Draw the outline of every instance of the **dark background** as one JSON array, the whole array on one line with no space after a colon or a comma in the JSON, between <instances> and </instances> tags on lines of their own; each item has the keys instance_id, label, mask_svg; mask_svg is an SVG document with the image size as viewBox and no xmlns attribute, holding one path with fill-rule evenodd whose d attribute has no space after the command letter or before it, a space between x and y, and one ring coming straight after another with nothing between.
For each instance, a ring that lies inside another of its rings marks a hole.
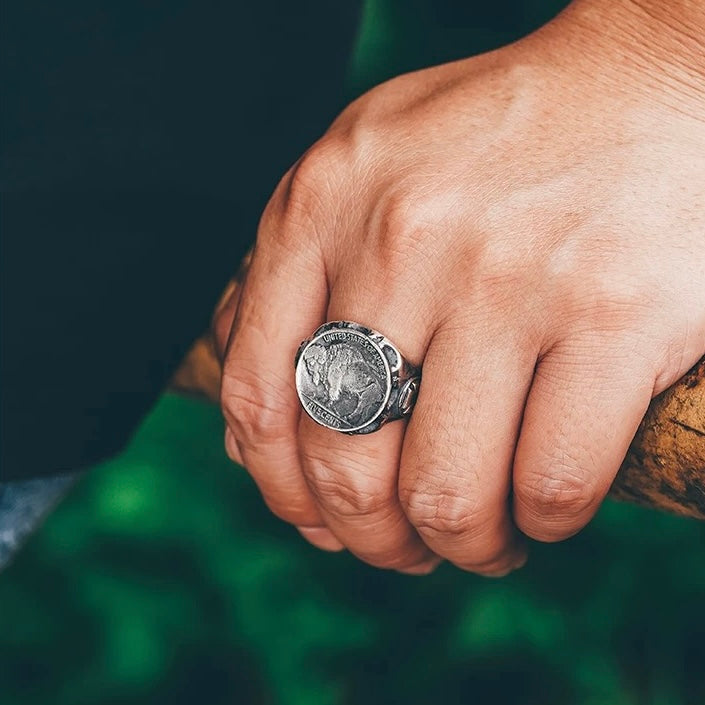
<instances>
[{"instance_id":1,"label":"dark background","mask_svg":"<svg viewBox=\"0 0 705 705\"><path fill-rule=\"evenodd\" d=\"M222 450L222 424L216 407L166 394L119 458L94 468L0 579L0 705L267 703L275 705L489 703L505 705L701 705L705 700L705 525L607 501L594 523L577 537L558 546L534 545L528 566L500 582L483 579L443 566L429 578L413 578L369 568L347 555L320 554L267 512L246 473L228 462ZM348 96L399 72L489 49L531 30L560 8L558 2L450 2L377 0L366 3L363 28L351 62Z\"/></svg>"}]
</instances>

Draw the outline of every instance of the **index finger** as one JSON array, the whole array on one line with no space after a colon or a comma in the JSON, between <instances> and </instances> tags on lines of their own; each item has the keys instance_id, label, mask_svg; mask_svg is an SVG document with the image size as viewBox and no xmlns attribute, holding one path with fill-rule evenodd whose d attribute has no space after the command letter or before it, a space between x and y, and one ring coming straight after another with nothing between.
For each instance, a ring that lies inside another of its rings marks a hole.
<instances>
[{"instance_id":1,"label":"index finger","mask_svg":"<svg viewBox=\"0 0 705 705\"><path fill-rule=\"evenodd\" d=\"M324 267L314 237L307 237L301 217L291 218L290 190L294 169L279 185L262 218L249 271L243 287L225 353L221 391L221 403L227 426L226 447L232 458L239 460L238 455L258 486L268 506L277 516L300 527L318 527L324 524L303 475L298 455L297 436L300 407L294 384L293 364L296 350L300 342L319 326L325 315L328 293Z\"/></svg>"}]
</instances>

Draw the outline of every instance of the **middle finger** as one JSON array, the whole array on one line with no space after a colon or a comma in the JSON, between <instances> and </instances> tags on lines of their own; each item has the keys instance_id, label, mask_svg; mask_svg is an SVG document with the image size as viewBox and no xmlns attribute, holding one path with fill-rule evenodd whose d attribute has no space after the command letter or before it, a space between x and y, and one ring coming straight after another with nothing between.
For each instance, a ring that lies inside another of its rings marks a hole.
<instances>
[{"instance_id":1,"label":"middle finger","mask_svg":"<svg viewBox=\"0 0 705 705\"><path fill-rule=\"evenodd\" d=\"M316 423L306 414L302 414L299 429L299 449L304 473L328 528L352 553L372 565L414 573L429 572L439 560L424 544L402 510L398 497L398 469L406 422L391 422L372 434L350 436L324 427ZM389 295L387 299L369 294L375 290L369 267L365 273L357 272L339 278L336 287L331 293L327 321L348 320L373 328L389 338L414 365L422 359L428 335L422 321L426 318L401 296Z\"/></svg>"}]
</instances>

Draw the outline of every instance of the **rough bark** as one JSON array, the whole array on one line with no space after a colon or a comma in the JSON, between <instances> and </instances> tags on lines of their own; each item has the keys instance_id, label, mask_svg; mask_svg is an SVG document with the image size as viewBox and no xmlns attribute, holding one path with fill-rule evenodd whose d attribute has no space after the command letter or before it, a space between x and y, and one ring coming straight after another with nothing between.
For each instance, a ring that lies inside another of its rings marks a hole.
<instances>
[{"instance_id":1,"label":"rough bark","mask_svg":"<svg viewBox=\"0 0 705 705\"><path fill-rule=\"evenodd\" d=\"M696 518L705 519L705 357L677 383L653 400L640 426L611 490L613 497ZM219 395L220 367L210 334L206 334L195 343L172 381L172 388L216 401ZM244 267L225 292L229 294L244 272Z\"/></svg>"},{"instance_id":2,"label":"rough bark","mask_svg":"<svg viewBox=\"0 0 705 705\"><path fill-rule=\"evenodd\" d=\"M676 384L653 400L642 422L611 490L613 496L689 516L705 519L705 357Z\"/></svg>"}]
</instances>

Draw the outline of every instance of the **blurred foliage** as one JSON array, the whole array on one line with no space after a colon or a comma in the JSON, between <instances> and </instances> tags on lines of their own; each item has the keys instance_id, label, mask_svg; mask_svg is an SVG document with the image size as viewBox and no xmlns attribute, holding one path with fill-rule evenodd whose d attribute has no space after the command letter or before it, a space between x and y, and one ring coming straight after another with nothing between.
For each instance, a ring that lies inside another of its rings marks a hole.
<instances>
[{"instance_id":1,"label":"blurred foliage","mask_svg":"<svg viewBox=\"0 0 705 705\"><path fill-rule=\"evenodd\" d=\"M294 530L269 514L244 470L234 468L221 451L222 422L217 408L167 394L121 457L92 471L0 579L0 701L1 705L122 703L175 705L200 702L293 705L370 705L491 702L500 705L644 705L702 704L705 700L702 648L705 643L705 524L608 502L591 526L574 539L559 545L534 545L529 565L508 579L486 580L443 566L427 579L370 569L347 554L324 554L305 544Z\"/></svg>"},{"instance_id":2,"label":"blurred foliage","mask_svg":"<svg viewBox=\"0 0 705 705\"><path fill-rule=\"evenodd\" d=\"M701 705L705 702L705 525L609 501L589 528L563 545L534 545L528 566L501 582L482 579L445 566L426 579L371 569L346 554L323 554L304 543L295 531L269 514L245 472L229 463L222 450L222 423L217 408L167 394L137 434L125 454L91 472L0 579L0 705L186 704L359 705L486 703L501 705ZM368 2L359 49L353 60L351 93L399 72L490 48L527 32L559 9L561 3L540 1L484 3L419 0L395 2Z\"/></svg>"}]
</instances>

